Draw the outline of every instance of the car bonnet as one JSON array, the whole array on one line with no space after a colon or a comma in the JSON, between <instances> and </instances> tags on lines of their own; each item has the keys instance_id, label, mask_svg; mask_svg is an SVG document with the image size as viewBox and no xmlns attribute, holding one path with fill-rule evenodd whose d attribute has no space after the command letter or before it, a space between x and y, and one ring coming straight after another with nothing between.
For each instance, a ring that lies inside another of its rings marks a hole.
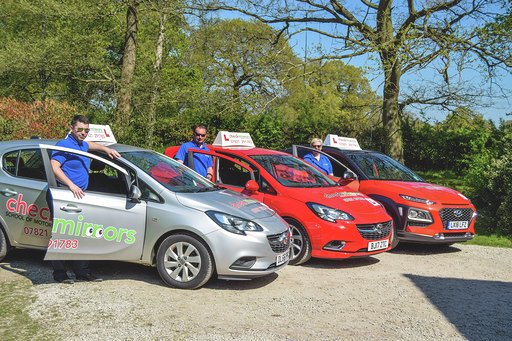
<instances>
[{"instance_id":1,"label":"car bonnet","mask_svg":"<svg viewBox=\"0 0 512 341\"><path fill-rule=\"evenodd\" d=\"M313 188L288 188L289 194L293 196L296 199L305 202L312 202L324 205L333 208L342 210L356 217L362 215L380 213L384 212L383 207L379 203L362 193L353 191L344 186L334 186L336 187Z\"/></svg>"},{"instance_id":2,"label":"car bonnet","mask_svg":"<svg viewBox=\"0 0 512 341\"><path fill-rule=\"evenodd\" d=\"M261 219L275 215L275 211L264 204L245 195L229 190L220 190L216 191L197 193L176 193L176 196L179 202L185 206L202 211L216 211L238 216L247 219Z\"/></svg>"},{"instance_id":3,"label":"car bonnet","mask_svg":"<svg viewBox=\"0 0 512 341\"><path fill-rule=\"evenodd\" d=\"M419 182L388 181L387 181L386 186L388 191L392 190L397 193L411 196L443 203L446 204L468 204L470 203L469 199L459 192L453 189L434 184Z\"/></svg>"}]
</instances>

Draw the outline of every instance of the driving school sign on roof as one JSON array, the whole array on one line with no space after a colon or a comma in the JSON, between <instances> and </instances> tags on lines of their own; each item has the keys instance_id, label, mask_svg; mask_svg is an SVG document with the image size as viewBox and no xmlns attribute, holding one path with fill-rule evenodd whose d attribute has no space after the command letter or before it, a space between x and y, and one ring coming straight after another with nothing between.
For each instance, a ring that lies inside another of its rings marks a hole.
<instances>
[{"instance_id":1,"label":"driving school sign on roof","mask_svg":"<svg viewBox=\"0 0 512 341\"><path fill-rule=\"evenodd\" d=\"M332 134L328 134L325 139L324 141L324 145L327 146L336 147L340 149L353 150L361 150L361 149L357 140L358 139L346 137L340 137L336 135Z\"/></svg>"},{"instance_id":2,"label":"driving school sign on roof","mask_svg":"<svg viewBox=\"0 0 512 341\"><path fill-rule=\"evenodd\" d=\"M90 129L86 141L91 141L100 143L106 145L118 143L117 142L109 125L88 124Z\"/></svg>"},{"instance_id":3,"label":"driving school sign on roof","mask_svg":"<svg viewBox=\"0 0 512 341\"><path fill-rule=\"evenodd\" d=\"M233 132L223 131L219 131L213 144L213 145L217 146L226 147L237 147L254 148L255 146L251 137L249 133Z\"/></svg>"}]
</instances>

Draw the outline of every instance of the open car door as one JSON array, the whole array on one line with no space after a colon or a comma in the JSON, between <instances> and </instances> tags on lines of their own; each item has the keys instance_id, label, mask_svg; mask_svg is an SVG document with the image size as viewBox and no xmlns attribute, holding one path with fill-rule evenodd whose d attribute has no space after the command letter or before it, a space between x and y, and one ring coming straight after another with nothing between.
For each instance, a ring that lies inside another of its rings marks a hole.
<instances>
[{"instance_id":1,"label":"open car door","mask_svg":"<svg viewBox=\"0 0 512 341\"><path fill-rule=\"evenodd\" d=\"M320 151L310 147L297 145L292 145L292 155L304 159L304 156L312 151L320 153L328 158L332 165L334 178L342 185L346 186L355 191L359 191L359 181L356 174L347 166L323 151Z\"/></svg>"},{"instance_id":2,"label":"open car door","mask_svg":"<svg viewBox=\"0 0 512 341\"><path fill-rule=\"evenodd\" d=\"M133 185L129 172L125 169L108 160L93 154L62 147L46 145L40 145L50 192L53 217L52 235L49 242L45 260L139 260L142 254L146 219L146 203L139 200L140 190ZM67 187L58 186L50 163L51 155L56 152L61 152L88 157L96 165L95 169L102 169L101 174L96 171L90 174L89 182L89 188L82 199L77 199Z\"/></svg>"}]
</instances>

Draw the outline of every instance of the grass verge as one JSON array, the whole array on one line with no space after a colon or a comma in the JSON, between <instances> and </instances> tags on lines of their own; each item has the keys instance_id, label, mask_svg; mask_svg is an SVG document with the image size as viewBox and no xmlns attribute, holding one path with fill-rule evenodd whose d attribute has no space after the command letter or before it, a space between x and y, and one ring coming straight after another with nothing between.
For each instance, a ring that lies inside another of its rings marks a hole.
<instances>
[{"instance_id":1,"label":"grass verge","mask_svg":"<svg viewBox=\"0 0 512 341\"><path fill-rule=\"evenodd\" d=\"M56 338L46 331L40 323L34 320L29 316L28 311L30 304L36 299L31 292L31 284L21 281L9 281L7 282L0 282L0 340L50 340Z\"/></svg>"},{"instance_id":2,"label":"grass verge","mask_svg":"<svg viewBox=\"0 0 512 341\"><path fill-rule=\"evenodd\" d=\"M499 247L503 247L512 248L512 239L506 237L493 234L489 234L491 235L477 235L473 240L466 242L468 244L486 246Z\"/></svg>"}]
</instances>

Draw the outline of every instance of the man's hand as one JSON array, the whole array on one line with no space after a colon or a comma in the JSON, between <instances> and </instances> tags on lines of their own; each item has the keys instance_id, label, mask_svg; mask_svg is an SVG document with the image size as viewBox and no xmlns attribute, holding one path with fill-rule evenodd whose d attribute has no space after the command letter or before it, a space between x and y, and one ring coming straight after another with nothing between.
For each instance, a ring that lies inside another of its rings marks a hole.
<instances>
[{"instance_id":1,"label":"man's hand","mask_svg":"<svg viewBox=\"0 0 512 341\"><path fill-rule=\"evenodd\" d=\"M69 188L72 192L75 198L80 199L82 199L85 195L85 194L81 188L73 184L69 186Z\"/></svg>"},{"instance_id":2,"label":"man's hand","mask_svg":"<svg viewBox=\"0 0 512 341\"><path fill-rule=\"evenodd\" d=\"M121 155L115 150L111 148L106 147L105 149L105 153L111 158L113 159L121 157Z\"/></svg>"}]
</instances>

